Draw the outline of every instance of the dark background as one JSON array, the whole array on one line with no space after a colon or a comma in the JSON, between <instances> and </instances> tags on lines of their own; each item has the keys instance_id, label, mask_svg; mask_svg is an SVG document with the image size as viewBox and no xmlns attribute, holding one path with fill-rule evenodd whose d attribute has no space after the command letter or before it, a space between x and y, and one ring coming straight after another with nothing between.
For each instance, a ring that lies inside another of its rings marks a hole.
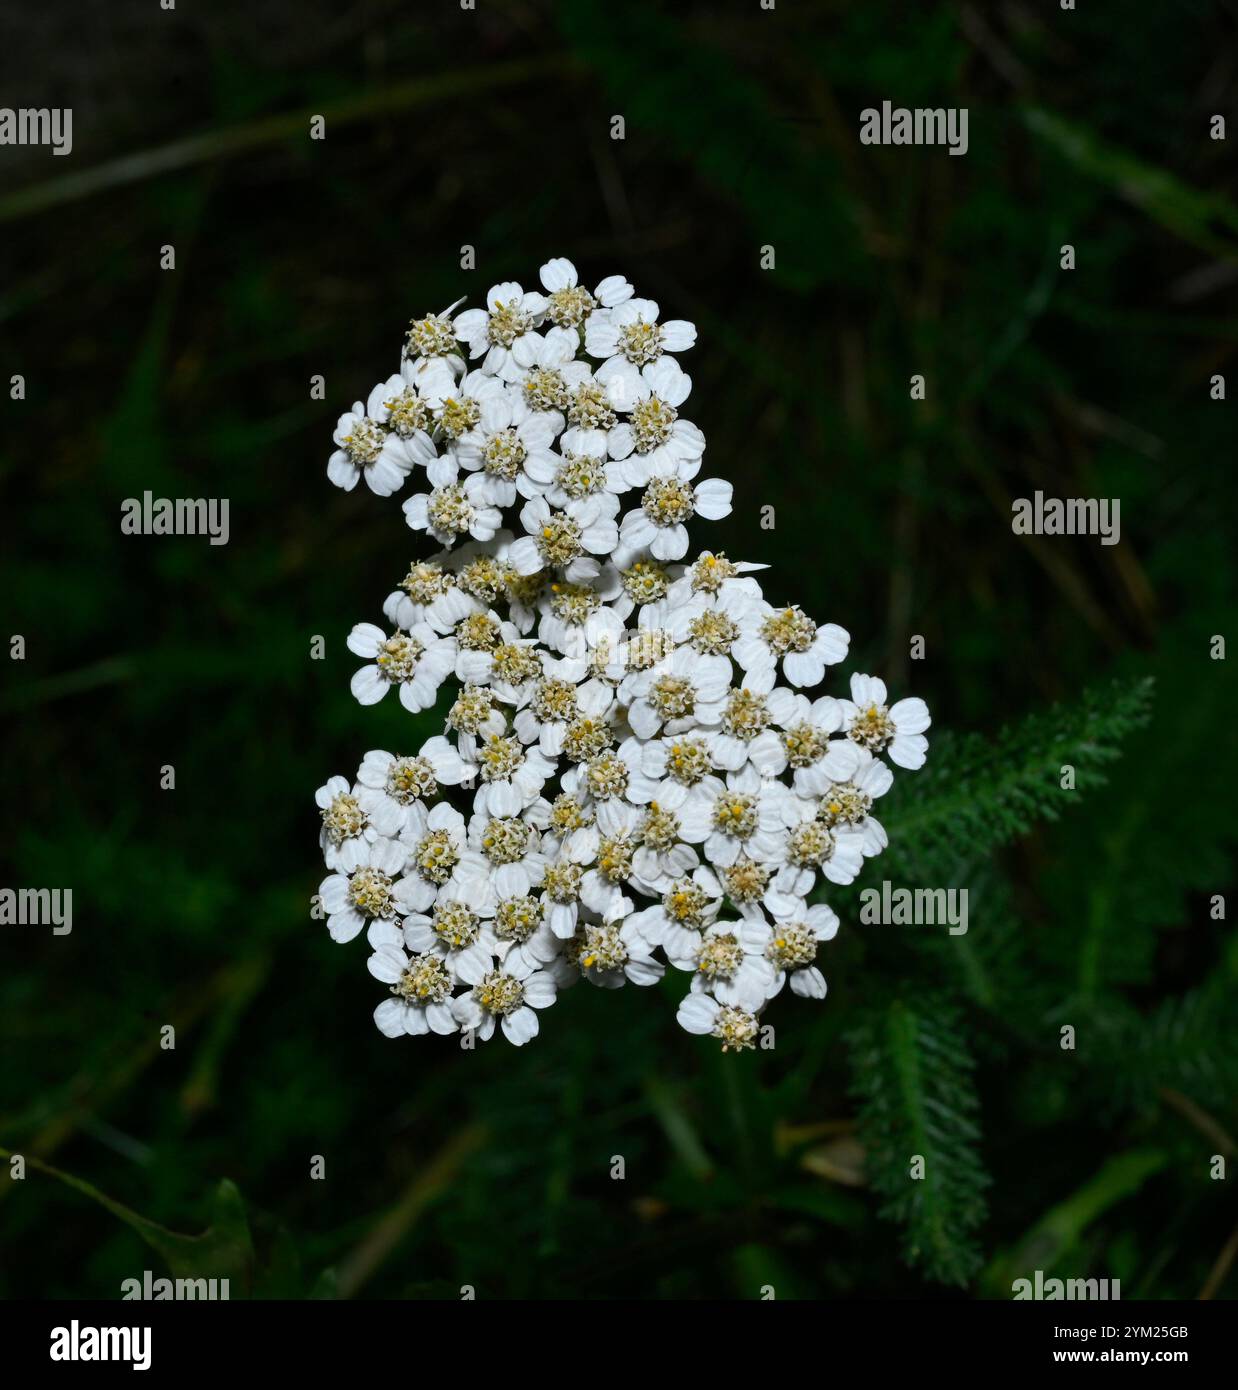
<instances>
[{"instance_id":1,"label":"dark background","mask_svg":"<svg viewBox=\"0 0 1238 1390\"><path fill-rule=\"evenodd\" d=\"M0 1144L28 1159L23 1183L0 1173L0 1294L113 1297L145 1269L232 1277L232 1293L385 1297L675 1297L1008 1296L1014 1277L1118 1277L1125 1297L1234 1296L1238 1209L1211 1156L1234 1158L1238 948L1210 899L1233 888L1234 682L1208 645L1233 627L1233 403L1208 399L1213 373L1238 390L1233 4L880 3L605 4L191 3L8 5L0 22L0 101L74 108L73 155L0 147L0 382L22 373L27 399L2 397L3 636L25 635L26 661L3 661L5 885L73 888L74 932L0 927ZM411 751L436 721L351 700L347 628L370 619L416 553L397 501L332 489L324 475L335 416L393 370L407 320L511 277L531 285L549 255L571 256L589 285L615 271L698 329L691 414L710 440L706 471L735 482L735 513L694 540L772 565L766 589L852 631L852 661L932 706L931 761L881 808L893 847L834 903L844 926L824 956L830 999L775 1002L776 1049L733 1058L676 1027L673 989L569 992L527 1049L381 1038L362 946L336 947L308 909L321 874L312 791L374 746ZM882 879L970 889L970 932L859 925L856 893ZM1121 498L1122 542L1011 535L1010 502L1034 493ZM859 111L881 103L968 108L970 151L861 146ZM231 499L231 543L121 535L120 502L153 494ZM928 1181L906 1181L909 1154L928 1157Z\"/></svg>"}]
</instances>

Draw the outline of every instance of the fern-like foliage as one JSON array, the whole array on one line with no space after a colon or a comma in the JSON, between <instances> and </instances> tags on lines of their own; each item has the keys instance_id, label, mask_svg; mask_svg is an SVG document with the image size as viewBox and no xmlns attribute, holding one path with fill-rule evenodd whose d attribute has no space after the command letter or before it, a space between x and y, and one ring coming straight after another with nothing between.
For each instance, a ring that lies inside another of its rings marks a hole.
<instances>
[{"instance_id":1,"label":"fern-like foliage","mask_svg":"<svg viewBox=\"0 0 1238 1390\"><path fill-rule=\"evenodd\" d=\"M1104 767L1119 756L1122 739L1149 720L1154 682L1147 677L1086 690L1077 702L1034 713L990 739L978 734L943 734L933 739L928 764L913 779L898 779L887 803L878 808L892 833L887 863L891 869L927 876L940 865L947 869L965 857L974 859L1026 832L1038 820L1056 820L1078 795L1105 784ZM1074 789L1062 787L1063 767L1074 768Z\"/></svg>"},{"instance_id":2,"label":"fern-like foliage","mask_svg":"<svg viewBox=\"0 0 1238 1390\"><path fill-rule=\"evenodd\" d=\"M929 886L967 887L973 893L973 932L963 938L934 933L902 943L903 965L891 960L884 938L874 943L876 958L894 966L893 1002L875 1011L849 1036L853 1094L860 1100L859 1120L872 1188L885 1199L881 1214L905 1225L907 1257L931 1278L948 1283L967 1283L980 1263L975 1234L985 1215L988 1178L981 1158L973 1060L959 1009L949 1000L961 997L1013 1025L1038 1026L1064 994L1062 973L1038 971L993 852L1041 821L1056 819L1083 794L1104 784L1106 766L1119 756L1122 740L1149 720L1152 680L1136 679L1085 691L1076 703L1035 713L991 738L946 733L934 739L929 762L912 787L902 778L880 810L892 840L881 866L891 877ZM913 999L904 983L909 949L922 965L934 956L936 984ZM831 896L841 913L864 883L863 875L850 893ZM924 1158L923 1178L910 1176L914 1155ZM1074 788L1063 788L1063 768L1074 770ZM991 1027L979 1040L995 1042Z\"/></svg>"},{"instance_id":3,"label":"fern-like foliage","mask_svg":"<svg viewBox=\"0 0 1238 1390\"><path fill-rule=\"evenodd\" d=\"M959 1011L930 995L912 1002L902 996L875 1012L848 1036L853 1081L851 1091L859 1099L859 1132L866 1151L866 1167L871 1187L885 1199L881 1215L904 1224L906 1257L930 1278L957 1285L969 1281L982 1260L974 1235L986 1212L984 1193L989 1181L978 1152L977 1098L973 1082L973 1062L965 1042Z\"/></svg>"},{"instance_id":4,"label":"fern-like foliage","mask_svg":"<svg viewBox=\"0 0 1238 1390\"><path fill-rule=\"evenodd\" d=\"M1238 1093L1238 1013L1233 1005L1238 986L1238 950L1232 938L1225 956L1200 987L1163 1001L1146 1017L1131 1009L1103 1021L1098 1031L1099 1070L1106 1077L1118 1102L1147 1106L1169 1089L1181 1092L1195 1102L1224 1113Z\"/></svg>"}]
</instances>

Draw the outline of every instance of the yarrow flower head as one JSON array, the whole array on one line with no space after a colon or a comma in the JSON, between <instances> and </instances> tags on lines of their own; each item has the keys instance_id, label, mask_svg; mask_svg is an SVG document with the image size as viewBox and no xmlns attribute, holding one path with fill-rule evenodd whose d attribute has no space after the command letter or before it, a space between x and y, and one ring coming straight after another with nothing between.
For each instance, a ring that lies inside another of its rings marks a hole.
<instances>
[{"instance_id":1,"label":"yarrow flower head","mask_svg":"<svg viewBox=\"0 0 1238 1390\"><path fill-rule=\"evenodd\" d=\"M707 550L690 557L690 528L730 514L732 484L701 475L706 437L688 415L692 381L678 359L696 344L695 325L667 317L619 274L584 282L570 260L554 257L530 281L493 285L481 307L429 312L409 322L397 370L339 418L327 472L334 485L389 496L410 485L402 507L409 528L432 542L390 573L383 625L356 623L346 645L363 663L350 682L359 704L377 704L393 686L403 707L440 725L421 745L366 753L353 777L332 776L316 791L317 827L327 872L315 905L338 943L366 934L371 977L387 989L373 1016L384 1037L435 1035L530 1042L562 989L581 981L603 989L654 984L669 969L686 983L677 1021L734 1053L765 1045L764 1011L777 994L825 998L824 955L840 924L821 887L851 882L888 842L874 808L901 770L924 765L930 716L920 698L891 699L877 676L853 674L845 697L816 689L849 652L850 633L793 603L767 600L755 565Z\"/></svg>"}]
</instances>

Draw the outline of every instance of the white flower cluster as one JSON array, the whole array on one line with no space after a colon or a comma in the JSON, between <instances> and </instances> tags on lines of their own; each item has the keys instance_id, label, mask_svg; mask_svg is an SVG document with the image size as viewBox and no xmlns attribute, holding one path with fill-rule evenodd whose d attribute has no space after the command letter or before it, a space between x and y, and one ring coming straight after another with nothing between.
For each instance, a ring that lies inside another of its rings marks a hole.
<instances>
[{"instance_id":1,"label":"white flower cluster","mask_svg":"<svg viewBox=\"0 0 1238 1390\"><path fill-rule=\"evenodd\" d=\"M386 1036L468 1030L522 1044L538 1033L538 1013L580 978L606 988L655 983L670 965L692 977L677 1017L687 1031L719 1038L724 1050L754 1046L763 1008L783 987L815 999L827 992L816 952L838 929L833 910L808 901L819 877L845 885L888 841L871 808L893 781L886 761L911 770L924 763L929 712L919 698L889 704L882 680L853 675L848 700L804 695L849 651L845 629L766 602L752 566L707 551L688 564L688 521L730 513L731 484L701 476L704 436L682 413L692 382L675 357L696 341L692 323L667 319L618 275L588 291L567 259L542 266L539 290L496 284L484 308L426 316L411 323L399 370L340 419L327 474L336 485L391 495L412 475L406 521L444 549L414 563L383 605L389 627L358 623L347 644L364 661L350 685L361 704L380 701L392 687L410 712L429 709L453 680L444 731L410 754L370 751L352 780L334 776L316 793L328 871L319 893L333 939L346 943L366 929L371 973L391 990L374 1015Z\"/></svg>"}]
</instances>

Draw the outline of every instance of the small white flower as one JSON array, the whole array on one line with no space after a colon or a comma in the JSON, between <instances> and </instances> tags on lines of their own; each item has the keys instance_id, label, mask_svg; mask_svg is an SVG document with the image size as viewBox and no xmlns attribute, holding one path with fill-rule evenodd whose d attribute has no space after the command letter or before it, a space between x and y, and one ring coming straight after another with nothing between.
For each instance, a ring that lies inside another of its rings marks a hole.
<instances>
[{"instance_id":1,"label":"small white flower","mask_svg":"<svg viewBox=\"0 0 1238 1390\"><path fill-rule=\"evenodd\" d=\"M534 1010L550 1007L556 998L555 978L545 970L529 970L526 961L509 956L502 967L489 971L453 1003L453 1013L461 1028L473 1030L482 1041L490 1040L499 1024L504 1035L513 1045L520 1046L535 1037L539 1030L539 1020Z\"/></svg>"},{"instance_id":2,"label":"small white flower","mask_svg":"<svg viewBox=\"0 0 1238 1390\"><path fill-rule=\"evenodd\" d=\"M501 526L502 512L490 501L486 480L481 474L471 473L463 480L445 482L428 493L415 494L405 501L403 509L407 523L413 530L429 532L441 545L450 546L467 534L477 540L487 540L493 537Z\"/></svg>"},{"instance_id":3,"label":"small white flower","mask_svg":"<svg viewBox=\"0 0 1238 1390\"><path fill-rule=\"evenodd\" d=\"M767 706L779 733L787 763L792 771L795 790L805 796L822 793L831 783L846 781L861 765L861 750L847 738L830 738L842 727L842 711L838 701L828 695L811 702L808 697L780 687L767 696Z\"/></svg>"},{"instance_id":4,"label":"small white flower","mask_svg":"<svg viewBox=\"0 0 1238 1390\"><path fill-rule=\"evenodd\" d=\"M563 788L593 807L599 830L604 835L620 834L628 823L627 805L645 805L657 795L658 783L641 772L642 755L639 740L631 737L615 749L608 748L564 773L561 780Z\"/></svg>"},{"instance_id":5,"label":"small white flower","mask_svg":"<svg viewBox=\"0 0 1238 1390\"><path fill-rule=\"evenodd\" d=\"M641 609L639 621L642 626L661 628L669 632L677 645L685 645L701 656L731 657L736 643L751 624L751 616L760 597L759 588L750 580L751 589L740 584L724 585L716 594L693 593L677 581L671 585L665 597Z\"/></svg>"},{"instance_id":6,"label":"small white flower","mask_svg":"<svg viewBox=\"0 0 1238 1390\"><path fill-rule=\"evenodd\" d=\"M593 357L606 359L597 372L598 379L614 392L617 386L622 409L629 409L639 397L642 367L658 360L664 352L676 353L691 348L696 338L695 325L682 319L659 323L660 310L657 303L650 300L632 298L612 308L600 310L591 315L586 326L585 349Z\"/></svg>"},{"instance_id":7,"label":"small white flower","mask_svg":"<svg viewBox=\"0 0 1238 1390\"><path fill-rule=\"evenodd\" d=\"M592 293L580 286L576 268L570 260L561 257L551 259L541 266L539 276L541 283L547 294L546 317L561 329L579 329L598 307L611 308L630 299L634 291L630 283L620 275L612 275L602 280Z\"/></svg>"},{"instance_id":8,"label":"small white flower","mask_svg":"<svg viewBox=\"0 0 1238 1390\"><path fill-rule=\"evenodd\" d=\"M750 618L752 627L735 644L732 655L748 671L777 667L780 661L787 680L794 686L816 686L822 681L826 666L839 663L846 658L850 638L846 630L835 624L816 625L796 604L777 609L762 600Z\"/></svg>"},{"instance_id":9,"label":"small white flower","mask_svg":"<svg viewBox=\"0 0 1238 1390\"><path fill-rule=\"evenodd\" d=\"M787 750L774 724L774 716L771 699L777 707L776 692L769 690L774 677L772 668L765 667L746 674L742 686L734 687L727 694L717 731L710 738L711 756L718 767L735 772L749 766L765 777L779 776L786 767Z\"/></svg>"},{"instance_id":10,"label":"small white flower","mask_svg":"<svg viewBox=\"0 0 1238 1390\"><path fill-rule=\"evenodd\" d=\"M476 770L479 747L492 737L503 735L507 730L507 715L496 702L496 696L492 690L483 685L465 684L447 713L446 723L449 730L455 732L459 754L466 765Z\"/></svg>"},{"instance_id":11,"label":"small white flower","mask_svg":"<svg viewBox=\"0 0 1238 1390\"><path fill-rule=\"evenodd\" d=\"M562 861L577 865L589 865L595 860L600 837L592 807L581 798L563 790L552 801L545 804L542 849L548 860ZM536 803L528 812L531 818L537 814L542 803ZM579 881L573 891L578 897Z\"/></svg>"},{"instance_id":12,"label":"small white flower","mask_svg":"<svg viewBox=\"0 0 1238 1390\"><path fill-rule=\"evenodd\" d=\"M624 565L616 570L621 586L621 593L615 598L613 606L617 615L626 621L633 611L639 610L642 615L647 608L661 611L668 606L663 603L684 567L674 564L664 564L645 551L638 551L629 557L624 557ZM638 616L639 625L653 627L653 623Z\"/></svg>"},{"instance_id":13,"label":"small white flower","mask_svg":"<svg viewBox=\"0 0 1238 1390\"><path fill-rule=\"evenodd\" d=\"M679 1007L677 1019L681 1026L690 1033L718 1038L722 1043L722 1052L754 1049L760 1026L757 1014L733 1005L724 1005L710 995L702 992L694 992L686 996Z\"/></svg>"},{"instance_id":14,"label":"small white flower","mask_svg":"<svg viewBox=\"0 0 1238 1390\"><path fill-rule=\"evenodd\" d=\"M597 496L570 502L563 511L552 511L544 497L536 496L527 502L520 513L520 521L527 534L513 542L508 555L509 562L519 575L531 575L545 569L561 570L567 583L581 583L594 578L600 571L600 563L591 556L610 554L618 542L618 530L613 517L619 501L611 494L603 493Z\"/></svg>"},{"instance_id":15,"label":"small white flower","mask_svg":"<svg viewBox=\"0 0 1238 1390\"><path fill-rule=\"evenodd\" d=\"M509 530L501 529L487 542L468 541L430 558L440 564L452 575L454 586L482 606L492 605L507 595L511 579L511 571L506 559L513 535Z\"/></svg>"},{"instance_id":16,"label":"small white flower","mask_svg":"<svg viewBox=\"0 0 1238 1390\"><path fill-rule=\"evenodd\" d=\"M563 509L576 502L617 497L630 489L623 466L606 458L606 435L600 431L572 429L566 432L559 441L559 451L542 454L529 460L519 486L525 496L543 496L552 507ZM608 514L614 515L617 505L608 509Z\"/></svg>"},{"instance_id":17,"label":"small white flower","mask_svg":"<svg viewBox=\"0 0 1238 1390\"><path fill-rule=\"evenodd\" d=\"M540 852L540 833L528 815L501 817L480 813L473 816L468 826L468 845L472 853L471 865L458 876L466 889L474 887L485 893L487 881L499 899L525 898L543 880L546 858Z\"/></svg>"},{"instance_id":18,"label":"small white flower","mask_svg":"<svg viewBox=\"0 0 1238 1390\"><path fill-rule=\"evenodd\" d=\"M641 739L653 738L664 726L672 733L700 726L716 726L721 718L730 683L731 664L724 656L700 656L689 647L680 647L666 661L626 679L621 688L621 698L629 700L628 719L634 733Z\"/></svg>"},{"instance_id":19,"label":"small white flower","mask_svg":"<svg viewBox=\"0 0 1238 1390\"><path fill-rule=\"evenodd\" d=\"M721 479L706 479L696 484L672 474L653 476L642 494L640 507L625 514L620 525L620 541L626 553L647 548L657 560L680 560L688 550L688 535L685 523L697 514L709 520L717 520L731 513L733 485Z\"/></svg>"},{"instance_id":20,"label":"small white flower","mask_svg":"<svg viewBox=\"0 0 1238 1390\"><path fill-rule=\"evenodd\" d=\"M450 970L466 984L476 984L492 967L498 947L492 920L496 905L494 901L469 900L459 884L452 882L442 890L429 913L412 913L404 919L403 931L405 946L414 954L440 953Z\"/></svg>"},{"instance_id":21,"label":"small white flower","mask_svg":"<svg viewBox=\"0 0 1238 1390\"><path fill-rule=\"evenodd\" d=\"M405 875L395 887L397 910L403 914L427 911L434 902L443 886L453 879L465 849L466 833L464 816L448 803L443 802L428 811L419 804L409 808L407 825L400 838L408 854Z\"/></svg>"},{"instance_id":22,"label":"small white flower","mask_svg":"<svg viewBox=\"0 0 1238 1390\"><path fill-rule=\"evenodd\" d=\"M584 656L607 644L612 649L618 645L623 633L623 621L607 603L607 581L616 592L620 586L617 575L612 576L604 569L598 578L589 583L551 582L538 602L539 613L538 636L541 643L553 651L569 656Z\"/></svg>"},{"instance_id":23,"label":"small white flower","mask_svg":"<svg viewBox=\"0 0 1238 1390\"><path fill-rule=\"evenodd\" d=\"M652 955L654 949L630 917L625 920L616 919L581 924L571 945L582 973L590 982L605 988L618 988L628 981L639 986L651 985L663 977L665 966Z\"/></svg>"},{"instance_id":24,"label":"small white flower","mask_svg":"<svg viewBox=\"0 0 1238 1390\"><path fill-rule=\"evenodd\" d=\"M703 551L671 587L667 597L672 605L680 604L697 595L709 595L720 597L736 589L745 592L757 601L763 598L759 583L751 577L753 573L766 569L767 565L732 561L723 552Z\"/></svg>"},{"instance_id":25,"label":"small white flower","mask_svg":"<svg viewBox=\"0 0 1238 1390\"><path fill-rule=\"evenodd\" d=\"M741 916L760 921L763 908L771 912L783 911L790 899L780 886L780 876L784 867L784 857L781 850L776 858L760 858L744 851L729 865L706 866L706 871L716 879L716 891L726 896Z\"/></svg>"},{"instance_id":26,"label":"small white flower","mask_svg":"<svg viewBox=\"0 0 1238 1390\"><path fill-rule=\"evenodd\" d=\"M817 816L822 804L817 798L790 797L787 804L799 818L789 829L784 850L785 863L775 881L775 890L782 895L804 898L810 892L819 873L835 883L845 885L853 881L862 867L864 855L864 833L847 825L831 826Z\"/></svg>"},{"instance_id":27,"label":"small white flower","mask_svg":"<svg viewBox=\"0 0 1238 1390\"><path fill-rule=\"evenodd\" d=\"M494 675L496 654L502 655L508 647L519 647L522 643L521 634L514 624L504 620L492 609L486 609L474 600L467 612L449 608L446 603L432 614L432 624L444 631L450 631L456 644L455 672L457 679L475 685L489 685Z\"/></svg>"},{"instance_id":28,"label":"small white flower","mask_svg":"<svg viewBox=\"0 0 1238 1390\"><path fill-rule=\"evenodd\" d=\"M406 824L410 809L439 794L439 779L430 760L423 755L397 756L382 749L367 752L357 773L357 798L369 815L389 816L397 819L400 829Z\"/></svg>"},{"instance_id":29,"label":"small white flower","mask_svg":"<svg viewBox=\"0 0 1238 1390\"><path fill-rule=\"evenodd\" d=\"M583 904L607 920L620 916L631 910L631 903L624 897L623 888L633 871L633 857L637 847L633 835L640 814L635 807L621 804L615 807L613 820L617 820L617 827L599 839L596 851L596 861L586 872L581 882L580 897Z\"/></svg>"},{"instance_id":30,"label":"small white flower","mask_svg":"<svg viewBox=\"0 0 1238 1390\"><path fill-rule=\"evenodd\" d=\"M544 663L551 659L548 654L538 649L532 639L519 637L514 640L504 640L490 651L490 688L496 699L506 705L519 708L528 702L533 685L543 673Z\"/></svg>"},{"instance_id":31,"label":"small white flower","mask_svg":"<svg viewBox=\"0 0 1238 1390\"><path fill-rule=\"evenodd\" d=\"M484 403L477 426L462 434L453 447L453 458L462 470L481 473L484 485L478 495L497 507L510 507L520 491L527 493L529 471L536 469L539 475L552 466L550 450L555 436L554 424L546 414L532 412L516 388L508 388L503 395L496 395Z\"/></svg>"},{"instance_id":32,"label":"small white flower","mask_svg":"<svg viewBox=\"0 0 1238 1390\"><path fill-rule=\"evenodd\" d=\"M893 775L888 766L864 749L856 748L857 765L846 777L837 777L827 785L822 777L819 792L806 785L801 792L819 795L818 819L831 828L838 826L852 827L861 832L863 837L862 847L865 857L876 856L887 846L888 839L885 829L871 813L872 803L893 785ZM827 761L819 766L825 773Z\"/></svg>"},{"instance_id":33,"label":"small white flower","mask_svg":"<svg viewBox=\"0 0 1238 1390\"><path fill-rule=\"evenodd\" d=\"M670 958L675 967L694 971L690 989L695 993L709 992L719 1003L757 1013L776 990L777 971L765 954L766 940L758 924L748 921L736 922L716 921L702 932L686 956Z\"/></svg>"},{"instance_id":34,"label":"small white flower","mask_svg":"<svg viewBox=\"0 0 1238 1390\"><path fill-rule=\"evenodd\" d=\"M827 696L810 703L806 697L781 690L770 695L770 705L778 710L782 738L790 766L794 769L794 787L798 795L806 798L823 796L837 783L847 782L857 776L861 768L875 761L870 754L846 737L830 737L842 727L843 710L839 702ZM892 783L892 774L886 773Z\"/></svg>"},{"instance_id":35,"label":"small white flower","mask_svg":"<svg viewBox=\"0 0 1238 1390\"><path fill-rule=\"evenodd\" d=\"M442 377L451 380L465 371L465 364L457 349L457 336L451 314L464 301L462 297L441 314L428 314L410 322L402 352L401 372L408 383L420 386L427 381Z\"/></svg>"},{"instance_id":36,"label":"small white flower","mask_svg":"<svg viewBox=\"0 0 1238 1390\"><path fill-rule=\"evenodd\" d=\"M529 410L546 416L556 436L564 429L573 391L581 381L593 378L588 363L574 361L579 341L577 331L553 326L546 333L530 333L522 340L522 356L530 359L516 387Z\"/></svg>"},{"instance_id":37,"label":"small white flower","mask_svg":"<svg viewBox=\"0 0 1238 1390\"><path fill-rule=\"evenodd\" d=\"M713 922L721 908L722 898L716 877L707 868L702 867L667 884L658 904L633 913L630 919L652 945L662 946L669 960L682 960L690 957L701 932Z\"/></svg>"},{"instance_id":38,"label":"small white flower","mask_svg":"<svg viewBox=\"0 0 1238 1390\"><path fill-rule=\"evenodd\" d=\"M850 682L851 700L840 701L843 717L843 728L854 742L873 753L887 752L891 760L901 767L913 770L923 766L926 757L927 740L923 733L931 724L928 708L918 697L906 698L887 708L887 688L880 678L854 673Z\"/></svg>"},{"instance_id":39,"label":"small white flower","mask_svg":"<svg viewBox=\"0 0 1238 1390\"><path fill-rule=\"evenodd\" d=\"M434 445L423 431L415 430L405 436L388 427L386 401L390 394L387 383L380 383L371 392L366 406L357 401L351 410L340 417L333 438L338 447L328 461L328 477L336 486L351 491L362 477L373 492L380 496L389 496L399 489L408 473L419 463L425 465L435 457Z\"/></svg>"},{"instance_id":40,"label":"small white flower","mask_svg":"<svg viewBox=\"0 0 1238 1390\"><path fill-rule=\"evenodd\" d=\"M751 940L759 944L764 956L776 973L769 997L779 993L788 977L792 992L802 997L821 999L826 996L826 981L815 963L819 944L834 937L840 924L837 916L825 903L807 907L802 900L795 900L795 907L771 926L764 922L749 925Z\"/></svg>"},{"instance_id":41,"label":"small white flower","mask_svg":"<svg viewBox=\"0 0 1238 1390\"><path fill-rule=\"evenodd\" d=\"M502 898L497 903L494 925L500 960L505 964L531 972L551 965L559 956L563 944L550 929L542 902L535 896L525 895L520 897Z\"/></svg>"},{"instance_id":42,"label":"small white flower","mask_svg":"<svg viewBox=\"0 0 1238 1390\"><path fill-rule=\"evenodd\" d=\"M500 379L481 370L466 372L458 382L452 374L439 372L419 383L418 393L431 407L434 418L434 437L452 444L479 426L487 404L505 399L507 388Z\"/></svg>"},{"instance_id":43,"label":"small white flower","mask_svg":"<svg viewBox=\"0 0 1238 1390\"><path fill-rule=\"evenodd\" d=\"M444 639L426 625L420 625L408 632L397 631L390 636L373 624L358 623L351 631L347 640L348 650L374 663L358 669L350 683L352 694L363 705L375 704L384 697L391 686L398 687L400 703L413 713L427 708L434 703L439 687L453 668L456 649L455 639Z\"/></svg>"},{"instance_id":44,"label":"small white flower","mask_svg":"<svg viewBox=\"0 0 1238 1390\"><path fill-rule=\"evenodd\" d=\"M327 868L350 871L360 866L366 857L369 843L379 837L394 838L400 833L404 819L403 809L388 800L373 801L366 798L364 788L352 785L342 776L333 776L314 795L321 814L320 843Z\"/></svg>"},{"instance_id":45,"label":"small white flower","mask_svg":"<svg viewBox=\"0 0 1238 1390\"><path fill-rule=\"evenodd\" d=\"M420 460L428 466L436 451L431 436L435 427L434 408L429 398L420 390L414 377L403 368L401 373L393 375L382 385L378 416L393 434L404 440L417 442ZM432 378L438 384L453 380L449 375ZM433 392L436 388L430 385L431 377L422 377L428 391ZM371 395L371 405L376 401L376 394Z\"/></svg>"},{"instance_id":46,"label":"small white flower","mask_svg":"<svg viewBox=\"0 0 1238 1390\"><path fill-rule=\"evenodd\" d=\"M525 341L543 321L547 307L547 298L540 293L524 290L518 282L504 282L491 287L487 294L487 308L467 310L457 316L454 323L456 335L468 345L470 357L476 359L484 354L483 371L509 382L518 380L534 359L531 343Z\"/></svg>"},{"instance_id":47,"label":"small white flower","mask_svg":"<svg viewBox=\"0 0 1238 1390\"><path fill-rule=\"evenodd\" d=\"M451 1009L451 992L457 980L441 952L410 956L405 952L402 931L391 922L377 921L370 926L368 937L373 952L367 963L370 975L391 987L392 997L375 1008L374 1019L380 1031L387 1037L416 1036L432 1032L443 1035L455 1032L458 1026Z\"/></svg>"},{"instance_id":48,"label":"small white flower","mask_svg":"<svg viewBox=\"0 0 1238 1390\"><path fill-rule=\"evenodd\" d=\"M543 878L540 898L547 923L555 937L561 940L570 939L574 934L580 911L580 893L585 871L583 866L560 853L558 857L547 863Z\"/></svg>"},{"instance_id":49,"label":"small white flower","mask_svg":"<svg viewBox=\"0 0 1238 1390\"><path fill-rule=\"evenodd\" d=\"M632 857L632 881L643 891L652 895L661 895L672 881L690 875L699 865L699 857L696 850L682 840L679 812L688 796L688 786L668 780L660 785L654 798L649 802L636 826L633 837L637 846Z\"/></svg>"},{"instance_id":50,"label":"small white flower","mask_svg":"<svg viewBox=\"0 0 1238 1390\"><path fill-rule=\"evenodd\" d=\"M482 784L475 794L474 811L492 816L515 816L531 805L538 797L546 781L554 771L554 765L535 748L525 748L516 736L493 734L478 740L477 765Z\"/></svg>"},{"instance_id":51,"label":"small white flower","mask_svg":"<svg viewBox=\"0 0 1238 1390\"><path fill-rule=\"evenodd\" d=\"M699 468L706 442L703 433L696 425L680 416L679 409L690 393L691 379L672 358L663 358L642 368L639 378L633 384L636 398L631 404L629 417L615 425L607 434L607 449L612 459L621 461L622 474L629 486L644 487L654 473L671 465L679 476L692 477Z\"/></svg>"},{"instance_id":52,"label":"small white flower","mask_svg":"<svg viewBox=\"0 0 1238 1390\"><path fill-rule=\"evenodd\" d=\"M345 943L356 937L371 918L389 919L394 917L397 905L394 893L396 878L403 869L407 851L398 841L379 837L368 844L363 862L351 870L330 875L319 886L318 895L323 909L327 914L328 931L334 941Z\"/></svg>"},{"instance_id":53,"label":"small white flower","mask_svg":"<svg viewBox=\"0 0 1238 1390\"><path fill-rule=\"evenodd\" d=\"M407 631L421 623L427 622L441 600L455 589L456 577L441 563L435 560L412 561L406 575L384 601L383 613L392 624Z\"/></svg>"},{"instance_id":54,"label":"small white flower","mask_svg":"<svg viewBox=\"0 0 1238 1390\"><path fill-rule=\"evenodd\" d=\"M728 772L726 783L709 776L691 790L680 813L681 832L686 842L704 845L702 853L708 863L725 867L733 865L742 855L766 864L781 864L785 859L787 830L797 816L796 800L784 786L765 782L753 767L748 767L739 772Z\"/></svg>"},{"instance_id":55,"label":"small white flower","mask_svg":"<svg viewBox=\"0 0 1238 1390\"><path fill-rule=\"evenodd\" d=\"M462 785L469 787L477 772L476 765L466 761L444 736L438 735L426 741L419 750L418 759L427 764L438 782L450 786Z\"/></svg>"},{"instance_id":56,"label":"small white flower","mask_svg":"<svg viewBox=\"0 0 1238 1390\"><path fill-rule=\"evenodd\" d=\"M543 676L528 688L527 701L514 717L513 724L519 738L526 744L536 742L546 757L557 757L563 752L570 729L582 719L591 721L590 727L604 728L614 702L613 694L599 682L579 683L588 667L584 658L546 659ZM576 739L589 738L588 731L578 727Z\"/></svg>"}]
</instances>

